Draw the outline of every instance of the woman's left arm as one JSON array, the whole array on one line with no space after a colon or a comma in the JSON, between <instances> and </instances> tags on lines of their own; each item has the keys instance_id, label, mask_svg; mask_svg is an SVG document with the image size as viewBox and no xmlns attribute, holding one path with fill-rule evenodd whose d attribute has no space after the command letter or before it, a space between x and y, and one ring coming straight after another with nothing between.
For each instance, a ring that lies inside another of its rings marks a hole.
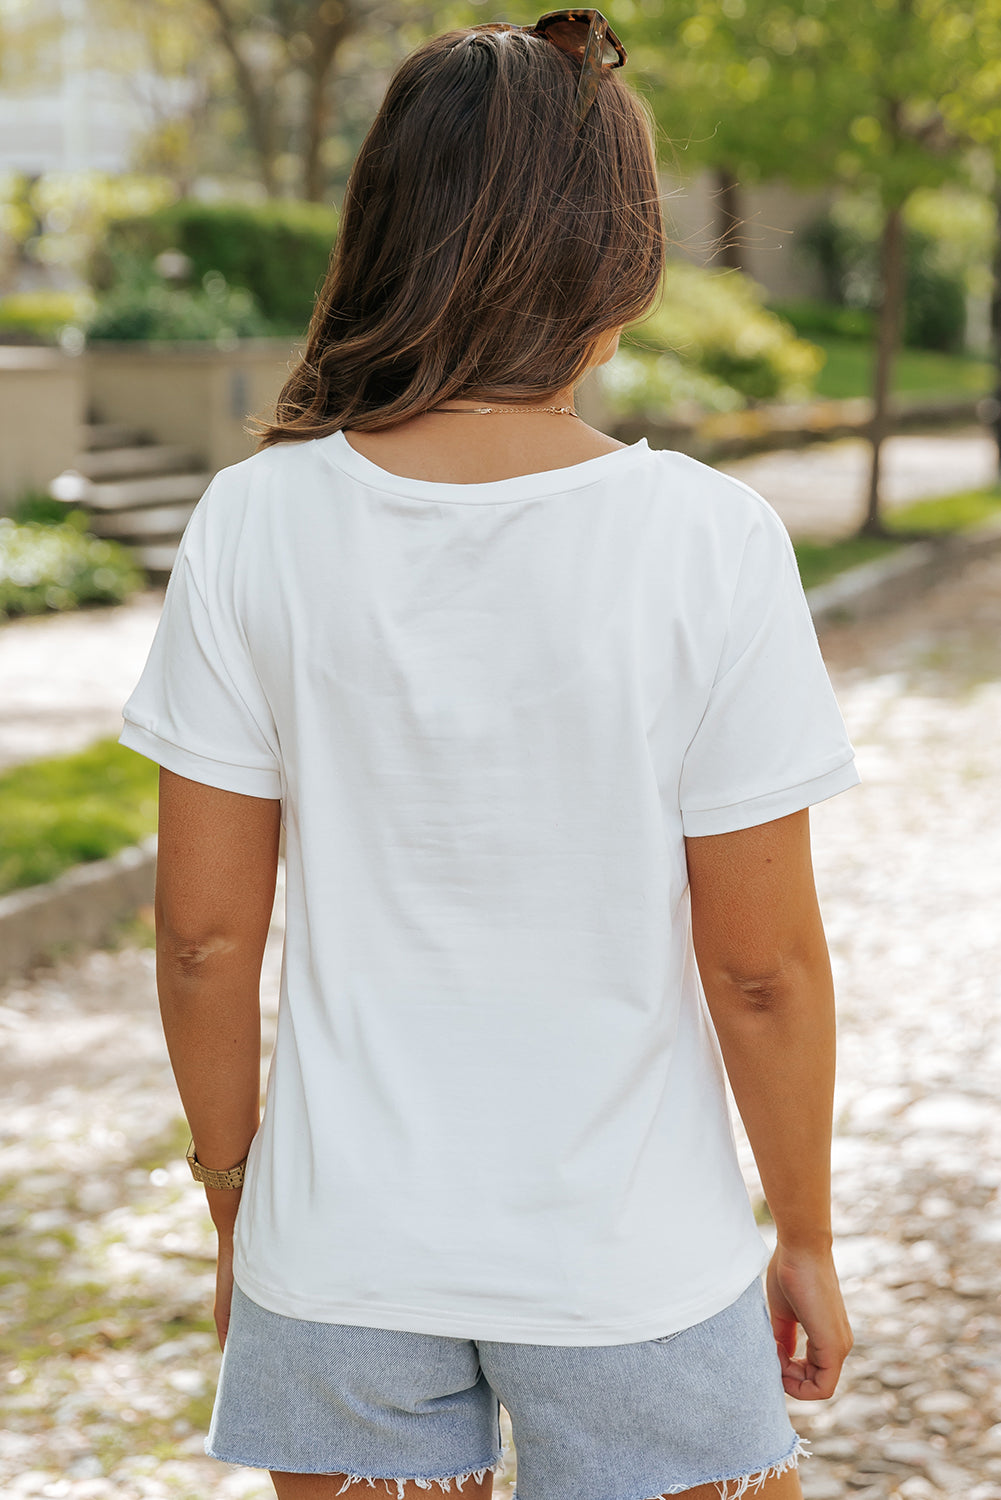
<instances>
[{"instance_id":1,"label":"woman's left arm","mask_svg":"<svg viewBox=\"0 0 1001 1500\"><path fill-rule=\"evenodd\" d=\"M260 970L274 902L280 829L280 801L219 790L161 768L156 893L157 987L167 1049L199 1163L212 1169L227 1170L245 1156L260 1122ZM220 1240L215 1315L220 1344L224 1344L232 1289L233 1231L241 1190L205 1188L209 1209Z\"/></svg>"}]
</instances>

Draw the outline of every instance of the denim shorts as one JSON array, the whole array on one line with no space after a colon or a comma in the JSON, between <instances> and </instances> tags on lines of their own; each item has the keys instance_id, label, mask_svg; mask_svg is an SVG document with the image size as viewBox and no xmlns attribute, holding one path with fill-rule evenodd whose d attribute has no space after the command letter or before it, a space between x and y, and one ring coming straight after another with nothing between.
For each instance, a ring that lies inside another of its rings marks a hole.
<instances>
[{"instance_id":1,"label":"denim shorts","mask_svg":"<svg viewBox=\"0 0 1001 1500\"><path fill-rule=\"evenodd\" d=\"M517 1459L517 1500L650 1500L714 1482L724 1500L743 1494L752 1485L795 1466L806 1450L788 1421L779 1362L761 1282L756 1279L734 1303L709 1319L663 1338L628 1344L574 1347L472 1340L293 1319L259 1307L236 1286L206 1451L222 1461L277 1471L344 1475L339 1492L362 1479L401 1498L405 1481L445 1491L503 1468L498 1405L508 1411Z\"/></svg>"}]
</instances>

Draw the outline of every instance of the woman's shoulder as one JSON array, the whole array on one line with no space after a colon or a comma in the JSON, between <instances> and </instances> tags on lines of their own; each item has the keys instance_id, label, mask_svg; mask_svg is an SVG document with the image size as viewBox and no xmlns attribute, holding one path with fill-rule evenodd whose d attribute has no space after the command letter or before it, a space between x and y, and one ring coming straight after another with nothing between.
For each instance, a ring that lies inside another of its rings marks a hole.
<instances>
[{"instance_id":1,"label":"woman's shoulder","mask_svg":"<svg viewBox=\"0 0 1001 1500\"><path fill-rule=\"evenodd\" d=\"M286 529L290 495L304 495L311 487L310 474L316 473L316 486L320 485L323 468L314 439L301 442L277 444L217 470L194 509L186 528L184 550L189 560L203 554L207 565L223 566L226 560L263 551L275 546L277 534Z\"/></svg>"},{"instance_id":2,"label":"woman's shoulder","mask_svg":"<svg viewBox=\"0 0 1001 1500\"><path fill-rule=\"evenodd\" d=\"M267 510L272 503L286 502L289 493L301 493L309 486L311 474L318 485L327 474L319 451L319 440L310 439L297 442L284 442L259 450L240 460L217 470L197 507L207 523L214 516L233 518L240 513L246 515Z\"/></svg>"},{"instance_id":3,"label":"woman's shoulder","mask_svg":"<svg viewBox=\"0 0 1001 1500\"><path fill-rule=\"evenodd\" d=\"M256 451L246 457L218 470L215 477L217 487L233 494L250 490L276 476L284 478L291 472L299 472L320 465L319 448L322 439L310 438L299 441L284 441Z\"/></svg>"},{"instance_id":4,"label":"woman's shoulder","mask_svg":"<svg viewBox=\"0 0 1001 1500\"><path fill-rule=\"evenodd\" d=\"M783 545L789 540L785 525L771 504L755 489L743 481L679 450L650 449L650 466L657 479L656 492L668 509L683 516L689 525L703 533L715 532L722 542L742 546L750 535L760 532L772 536Z\"/></svg>"}]
</instances>

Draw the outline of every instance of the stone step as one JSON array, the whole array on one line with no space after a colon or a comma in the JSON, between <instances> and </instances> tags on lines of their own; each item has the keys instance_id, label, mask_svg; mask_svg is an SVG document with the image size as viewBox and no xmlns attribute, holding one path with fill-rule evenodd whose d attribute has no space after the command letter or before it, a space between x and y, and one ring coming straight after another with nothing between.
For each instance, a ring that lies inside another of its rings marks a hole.
<instances>
[{"instance_id":1,"label":"stone step","mask_svg":"<svg viewBox=\"0 0 1001 1500\"><path fill-rule=\"evenodd\" d=\"M137 429L118 423L93 422L85 425L83 429L85 451L92 452L121 448L129 448L144 445L151 441L147 435Z\"/></svg>"},{"instance_id":2,"label":"stone step","mask_svg":"<svg viewBox=\"0 0 1001 1500\"><path fill-rule=\"evenodd\" d=\"M199 500L212 478L212 473L195 471L152 476L147 478L131 478L89 484L81 502L88 510L104 512L121 512L143 507Z\"/></svg>"},{"instance_id":3,"label":"stone step","mask_svg":"<svg viewBox=\"0 0 1001 1500\"><path fill-rule=\"evenodd\" d=\"M74 467L87 478L97 482L140 475L169 474L197 469L200 465L197 457L181 445L151 444L111 448L78 454Z\"/></svg>"},{"instance_id":4,"label":"stone step","mask_svg":"<svg viewBox=\"0 0 1001 1500\"><path fill-rule=\"evenodd\" d=\"M130 542L161 540L177 542L197 502L193 499L179 504L154 506L133 510L105 512L95 514L91 523L92 529L97 535Z\"/></svg>"},{"instance_id":5,"label":"stone step","mask_svg":"<svg viewBox=\"0 0 1001 1500\"><path fill-rule=\"evenodd\" d=\"M177 543L162 543L139 544L129 549L137 561L150 575L164 575L169 573L173 566L177 551Z\"/></svg>"}]
</instances>

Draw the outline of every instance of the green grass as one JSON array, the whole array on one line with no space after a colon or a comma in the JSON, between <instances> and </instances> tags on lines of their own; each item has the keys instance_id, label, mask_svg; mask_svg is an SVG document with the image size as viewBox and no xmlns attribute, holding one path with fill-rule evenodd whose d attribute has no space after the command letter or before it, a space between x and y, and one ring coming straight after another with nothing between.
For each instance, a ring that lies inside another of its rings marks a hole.
<instances>
[{"instance_id":1,"label":"green grass","mask_svg":"<svg viewBox=\"0 0 1001 1500\"><path fill-rule=\"evenodd\" d=\"M899 351L895 362L893 389L895 393L935 396L959 396L966 394L975 397L989 393L992 388L993 374L989 362L965 356L954 356L932 351L905 348ZM840 399L870 395L873 375L874 347L870 342L812 333L809 338L826 352L827 359L815 382L815 393L821 397Z\"/></svg>"},{"instance_id":2,"label":"green grass","mask_svg":"<svg viewBox=\"0 0 1001 1500\"><path fill-rule=\"evenodd\" d=\"M1001 487L960 492L956 494L922 500L886 513L886 526L892 532L921 533L931 537L973 526L1001 513ZM858 537L847 537L828 542L797 541L794 545L804 586L810 588L825 582L847 569L886 555L908 544L906 539Z\"/></svg>"},{"instance_id":3,"label":"green grass","mask_svg":"<svg viewBox=\"0 0 1001 1500\"><path fill-rule=\"evenodd\" d=\"M828 581L839 573L897 550L904 543L877 538L862 538L852 537L829 542L795 541L794 546L804 588L809 589Z\"/></svg>"},{"instance_id":4,"label":"green grass","mask_svg":"<svg viewBox=\"0 0 1001 1500\"><path fill-rule=\"evenodd\" d=\"M111 740L104 740L75 755L33 762L0 775L0 893L48 881L80 862L102 859L154 832L156 826L158 769L154 763Z\"/></svg>"},{"instance_id":5,"label":"green grass","mask_svg":"<svg viewBox=\"0 0 1001 1500\"><path fill-rule=\"evenodd\" d=\"M949 495L922 500L894 510L888 514L887 525L894 530L918 530L936 533L960 530L989 520L1001 511L1001 485L992 488L964 491Z\"/></svg>"}]
</instances>

